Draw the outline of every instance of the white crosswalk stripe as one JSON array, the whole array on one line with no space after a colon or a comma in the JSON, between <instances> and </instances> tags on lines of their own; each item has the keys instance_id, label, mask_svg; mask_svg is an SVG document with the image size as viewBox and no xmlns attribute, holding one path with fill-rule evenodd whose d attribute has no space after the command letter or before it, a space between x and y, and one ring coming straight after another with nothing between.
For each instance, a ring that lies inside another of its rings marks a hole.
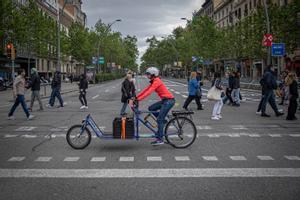
<instances>
[{"instance_id":1,"label":"white crosswalk stripe","mask_svg":"<svg viewBox=\"0 0 300 200\"><path fill-rule=\"evenodd\" d=\"M151 162L162 161L162 157L158 156L149 156L148 158L147 156L147 161Z\"/></svg>"},{"instance_id":2,"label":"white crosswalk stripe","mask_svg":"<svg viewBox=\"0 0 300 200\"><path fill-rule=\"evenodd\" d=\"M4 138L11 138L19 136L17 135L8 134L4 135Z\"/></svg>"},{"instance_id":3,"label":"white crosswalk stripe","mask_svg":"<svg viewBox=\"0 0 300 200\"><path fill-rule=\"evenodd\" d=\"M102 162L106 161L106 157L93 157L91 160L91 162Z\"/></svg>"},{"instance_id":4,"label":"white crosswalk stripe","mask_svg":"<svg viewBox=\"0 0 300 200\"><path fill-rule=\"evenodd\" d=\"M48 162L53 158L51 157L39 157L34 161L39 162Z\"/></svg>"},{"instance_id":5,"label":"white crosswalk stripe","mask_svg":"<svg viewBox=\"0 0 300 200\"><path fill-rule=\"evenodd\" d=\"M20 127L14 130L17 131L21 131L19 132L28 131L32 131L38 127L31 127L23 126L25 127Z\"/></svg>"},{"instance_id":6,"label":"white crosswalk stripe","mask_svg":"<svg viewBox=\"0 0 300 200\"><path fill-rule=\"evenodd\" d=\"M121 162L133 162L134 161L134 157L120 157L119 160Z\"/></svg>"},{"instance_id":7,"label":"white crosswalk stripe","mask_svg":"<svg viewBox=\"0 0 300 200\"><path fill-rule=\"evenodd\" d=\"M231 160L236 161L246 161L247 160L246 157L242 156L229 156Z\"/></svg>"},{"instance_id":8,"label":"white crosswalk stripe","mask_svg":"<svg viewBox=\"0 0 300 200\"><path fill-rule=\"evenodd\" d=\"M267 161L274 160L271 156L257 156L258 159L263 161Z\"/></svg>"},{"instance_id":9,"label":"white crosswalk stripe","mask_svg":"<svg viewBox=\"0 0 300 200\"><path fill-rule=\"evenodd\" d=\"M176 156L175 159L177 161L190 161L190 158L187 156Z\"/></svg>"},{"instance_id":10,"label":"white crosswalk stripe","mask_svg":"<svg viewBox=\"0 0 300 200\"><path fill-rule=\"evenodd\" d=\"M210 126L204 125L202 126L197 126L197 129L202 130L210 130L213 128Z\"/></svg>"},{"instance_id":11,"label":"white crosswalk stripe","mask_svg":"<svg viewBox=\"0 0 300 200\"><path fill-rule=\"evenodd\" d=\"M282 135L280 134L269 134L270 137L282 137Z\"/></svg>"},{"instance_id":12,"label":"white crosswalk stripe","mask_svg":"<svg viewBox=\"0 0 300 200\"><path fill-rule=\"evenodd\" d=\"M79 157L67 157L62 161L67 162L76 162L81 158Z\"/></svg>"},{"instance_id":13,"label":"white crosswalk stripe","mask_svg":"<svg viewBox=\"0 0 300 200\"><path fill-rule=\"evenodd\" d=\"M286 159L295 161L299 161L300 159L300 157L298 156L284 156Z\"/></svg>"},{"instance_id":14,"label":"white crosswalk stripe","mask_svg":"<svg viewBox=\"0 0 300 200\"><path fill-rule=\"evenodd\" d=\"M207 161L218 161L218 158L215 156L202 156L203 159Z\"/></svg>"},{"instance_id":15,"label":"white crosswalk stripe","mask_svg":"<svg viewBox=\"0 0 300 200\"><path fill-rule=\"evenodd\" d=\"M7 161L10 162L20 162L24 160L26 158L24 157L12 157Z\"/></svg>"}]
</instances>

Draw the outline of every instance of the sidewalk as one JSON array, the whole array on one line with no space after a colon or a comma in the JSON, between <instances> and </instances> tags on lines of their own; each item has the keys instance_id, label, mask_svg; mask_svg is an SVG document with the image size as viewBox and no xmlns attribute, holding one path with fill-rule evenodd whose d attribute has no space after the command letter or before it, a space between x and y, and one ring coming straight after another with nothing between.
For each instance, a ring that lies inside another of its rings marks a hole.
<instances>
[{"instance_id":1,"label":"sidewalk","mask_svg":"<svg viewBox=\"0 0 300 200\"><path fill-rule=\"evenodd\" d=\"M5 91L0 91L0 105L11 103L14 101L13 98L12 89L9 89ZM79 90L78 89L78 86L76 82L71 83L62 83L61 94L64 94ZM45 98L49 98L51 94L51 87L50 85L42 86L41 84L41 88L40 93L42 99ZM29 89L26 91L25 98L27 102L30 101L31 97L31 89Z\"/></svg>"}]
</instances>

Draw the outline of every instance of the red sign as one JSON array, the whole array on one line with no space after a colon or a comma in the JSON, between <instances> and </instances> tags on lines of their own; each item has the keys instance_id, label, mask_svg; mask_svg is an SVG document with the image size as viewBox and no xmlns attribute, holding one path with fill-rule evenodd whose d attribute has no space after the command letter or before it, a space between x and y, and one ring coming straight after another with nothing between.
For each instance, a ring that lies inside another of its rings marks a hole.
<instances>
[{"instance_id":1,"label":"red sign","mask_svg":"<svg viewBox=\"0 0 300 200\"><path fill-rule=\"evenodd\" d=\"M272 34L265 34L263 40L263 46L271 47L272 46L273 36Z\"/></svg>"}]
</instances>

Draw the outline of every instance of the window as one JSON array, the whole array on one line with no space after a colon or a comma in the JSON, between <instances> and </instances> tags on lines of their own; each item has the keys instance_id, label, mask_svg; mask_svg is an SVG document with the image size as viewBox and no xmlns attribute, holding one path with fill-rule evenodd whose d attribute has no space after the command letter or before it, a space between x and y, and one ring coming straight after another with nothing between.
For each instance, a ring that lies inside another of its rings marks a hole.
<instances>
[{"instance_id":1,"label":"window","mask_svg":"<svg viewBox=\"0 0 300 200\"><path fill-rule=\"evenodd\" d=\"M248 14L248 6L249 5L245 4L244 15L245 16L249 15Z\"/></svg>"},{"instance_id":2,"label":"window","mask_svg":"<svg viewBox=\"0 0 300 200\"><path fill-rule=\"evenodd\" d=\"M249 5L249 9L251 12L252 8L252 0L250 0Z\"/></svg>"},{"instance_id":3,"label":"window","mask_svg":"<svg viewBox=\"0 0 300 200\"><path fill-rule=\"evenodd\" d=\"M253 5L255 9L257 5L256 3L256 0L253 0Z\"/></svg>"}]
</instances>

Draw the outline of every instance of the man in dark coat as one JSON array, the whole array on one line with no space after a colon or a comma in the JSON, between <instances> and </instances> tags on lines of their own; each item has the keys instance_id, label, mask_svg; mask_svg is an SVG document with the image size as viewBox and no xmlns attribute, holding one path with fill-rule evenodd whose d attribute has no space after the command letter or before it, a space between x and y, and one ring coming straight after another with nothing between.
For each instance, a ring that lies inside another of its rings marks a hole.
<instances>
[{"instance_id":1,"label":"man in dark coat","mask_svg":"<svg viewBox=\"0 0 300 200\"><path fill-rule=\"evenodd\" d=\"M49 105L48 103L47 107L52 108L54 105L55 101L55 97L57 97L60 103L60 107L64 107L63 99L62 98L60 93L61 87L61 73L60 71L56 71L53 78L51 85L52 91L51 96L49 101Z\"/></svg>"},{"instance_id":2,"label":"man in dark coat","mask_svg":"<svg viewBox=\"0 0 300 200\"><path fill-rule=\"evenodd\" d=\"M39 111L42 111L43 109L42 100L41 102L40 93L40 85L41 83L40 78L36 69L37 68L32 68L31 71L31 78L30 82L29 87L31 87L32 94L31 97L31 102L29 110L32 111L35 99L36 98L38 100L40 108L39 107Z\"/></svg>"}]
</instances>

